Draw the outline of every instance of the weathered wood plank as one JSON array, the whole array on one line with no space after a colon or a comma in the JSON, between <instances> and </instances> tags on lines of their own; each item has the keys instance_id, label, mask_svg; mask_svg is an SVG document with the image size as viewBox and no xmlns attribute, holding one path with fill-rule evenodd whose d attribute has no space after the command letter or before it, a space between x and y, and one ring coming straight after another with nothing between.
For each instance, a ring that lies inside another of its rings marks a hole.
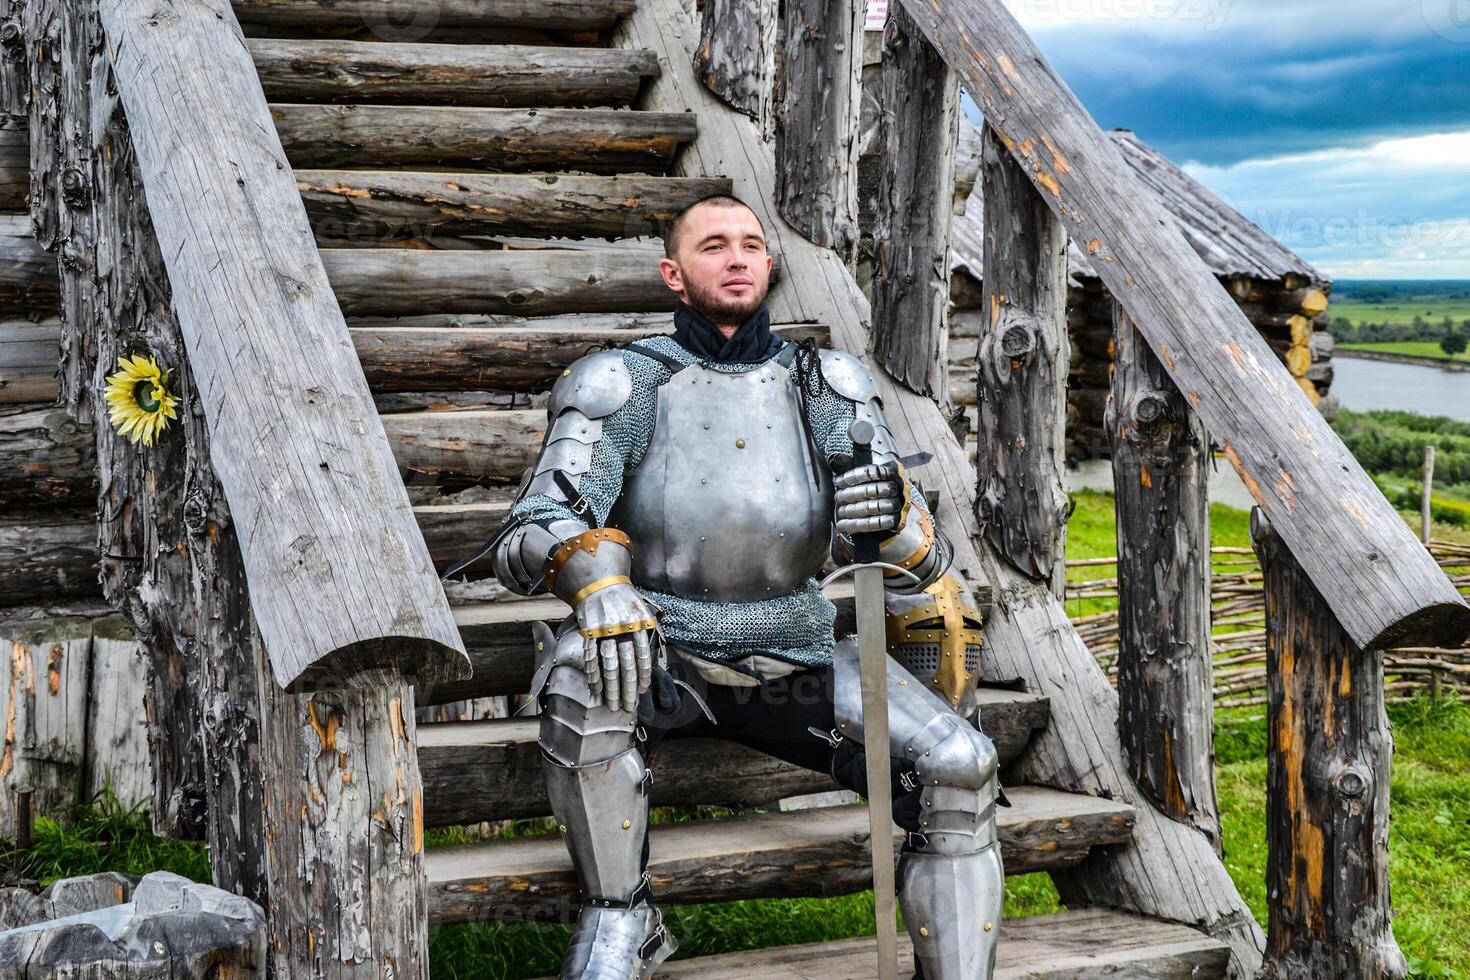
<instances>
[{"instance_id":1,"label":"weathered wood plank","mask_svg":"<svg viewBox=\"0 0 1470 980\"><path fill-rule=\"evenodd\" d=\"M319 241L325 244L372 244L409 237L432 245L438 236L499 235L630 238L660 234L662 225L685 206L709 194L730 192L729 181L721 178L675 178L651 176L534 175L384 171L329 171L297 169L294 174Z\"/></svg>"},{"instance_id":2,"label":"weathered wood plank","mask_svg":"<svg viewBox=\"0 0 1470 980\"><path fill-rule=\"evenodd\" d=\"M29 189L29 149L28 132L23 116L8 126L3 125L4 120L0 118L0 210L22 210L26 208Z\"/></svg>"},{"instance_id":3,"label":"weathered wood plank","mask_svg":"<svg viewBox=\"0 0 1470 980\"><path fill-rule=\"evenodd\" d=\"M981 180L985 203L984 309L988 318L977 348L979 416L977 434L978 512L983 534L992 546L1020 571L1047 583L1059 599L1065 588L1064 542L1069 504L1061 473L1064 455L1067 372L1070 353L1066 322L1066 233L1031 186L1023 170L1001 144L992 128L983 133Z\"/></svg>"},{"instance_id":4,"label":"weathered wood plank","mask_svg":"<svg viewBox=\"0 0 1470 980\"><path fill-rule=\"evenodd\" d=\"M659 901L671 904L777 897L834 896L871 888L866 806L855 805L655 826L651 831L652 853L649 870ZM579 905L578 888L564 842L558 834L433 849L426 858L431 921L439 923L494 919L551 920L573 918ZM1126 841L1133 823L1132 808L1109 801L1029 787L1007 790L1013 806L998 810L997 821L1006 873L1015 874L1059 868L1080 861L1093 846Z\"/></svg>"},{"instance_id":5,"label":"weathered wood plank","mask_svg":"<svg viewBox=\"0 0 1470 980\"><path fill-rule=\"evenodd\" d=\"M16 790L29 790L31 816L68 820L75 805L84 801L81 795L87 763L86 724L88 684L90 672L91 623L89 619L68 617L25 623L0 623L0 648L6 653L0 673L0 812L0 836L15 838L18 820Z\"/></svg>"},{"instance_id":6,"label":"weathered wood plank","mask_svg":"<svg viewBox=\"0 0 1470 980\"><path fill-rule=\"evenodd\" d=\"M288 685L350 685L358 673L391 666L422 676L459 674L468 669L446 602L418 531L314 242L263 95L256 89L254 68L226 0L203 0L162 19L147 0L111 0L101 12L147 198L209 434L211 459L231 508L254 601L251 605L279 684ZM300 604L288 598L301 592L332 597L334 601Z\"/></svg>"},{"instance_id":7,"label":"weathered wood plank","mask_svg":"<svg viewBox=\"0 0 1470 980\"><path fill-rule=\"evenodd\" d=\"M0 214L0 319L38 319L54 316L58 307L56 260L42 249L35 238L29 217L24 214Z\"/></svg>"},{"instance_id":8,"label":"weathered wood plank","mask_svg":"<svg viewBox=\"0 0 1470 980\"><path fill-rule=\"evenodd\" d=\"M91 426L74 420L63 406L0 405L0 513L35 506L93 506L96 500L96 453Z\"/></svg>"},{"instance_id":9,"label":"weathered wood plank","mask_svg":"<svg viewBox=\"0 0 1470 980\"><path fill-rule=\"evenodd\" d=\"M1229 949L1189 927L1109 910L1087 909L1004 921L992 980L1091 980L1108 977L1126 977L1132 980L1217 980L1225 975ZM875 974L875 946L871 937L829 943L775 947L674 961L661 966L658 977L673 980L873 980ZM913 949L907 935L899 936L900 963L909 963Z\"/></svg>"},{"instance_id":10,"label":"weathered wood plank","mask_svg":"<svg viewBox=\"0 0 1470 980\"><path fill-rule=\"evenodd\" d=\"M261 731L270 734L259 743L266 778L264 854L271 872L270 947L274 976L322 975L343 978L362 976L364 963L376 974L389 962L395 976L427 977L429 956L423 842L423 801L415 748L416 726L412 686L383 672L379 687L292 694L269 682L269 666L262 657Z\"/></svg>"},{"instance_id":11,"label":"weathered wood plank","mask_svg":"<svg viewBox=\"0 0 1470 980\"><path fill-rule=\"evenodd\" d=\"M471 251L425 251L414 249L327 249L320 256L342 312L351 315L399 315L433 311L437 312L541 314L673 310L677 298L660 277L656 258L650 252L612 249L578 251L574 258L559 250Z\"/></svg>"},{"instance_id":12,"label":"weathered wood plank","mask_svg":"<svg viewBox=\"0 0 1470 980\"><path fill-rule=\"evenodd\" d=\"M0 607L101 594L98 579L97 521L95 512L47 510L0 514Z\"/></svg>"},{"instance_id":13,"label":"weathered wood plank","mask_svg":"<svg viewBox=\"0 0 1470 980\"><path fill-rule=\"evenodd\" d=\"M859 237L857 214L857 165L861 94L861 63L864 5L853 0L786 0L780 4L780 23L775 61L774 127L777 207L784 218L814 244L834 250L846 263L853 260Z\"/></svg>"},{"instance_id":14,"label":"weathered wood plank","mask_svg":"<svg viewBox=\"0 0 1470 980\"><path fill-rule=\"evenodd\" d=\"M247 42L267 98L280 102L339 102L426 105L447 104L494 107L545 106L622 106L634 98L644 77L657 73L656 62L647 51L516 45L422 44L322 39L255 38Z\"/></svg>"},{"instance_id":15,"label":"weathered wood plank","mask_svg":"<svg viewBox=\"0 0 1470 980\"><path fill-rule=\"evenodd\" d=\"M916 28L901 6L892 8L883 37L880 125L881 167L873 238L875 251L872 292L873 354L894 378L916 392L945 402L947 393L946 321L950 287L949 232L953 193L956 129L960 112L958 80Z\"/></svg>"},{"instance_id":16,"label":"weathered wood plank","mask_svg":"<svg viewBox=\"0 0 1470 980\"><path fill-rule=\"evenodd\" d=\"M1323 976L1401 979L1409 970L1392 932L1388 845L1390 771L1393 741L1384 709L1383 651L1365 651L1354 644L1269 519L1257 507L1252 514L1252 539L1265 579L1268 738L1267 805L1269 931L1262 977L1272 980L1304 980Z\"/></svg>"},{"instance_id":17,"label":"weathered wood plank","mask_svg":"<svg viewBox=\"0 0 1470 980\"><path fill-rule=\"evenodd\" d=\"M424 786L426 826L437 826L550 815L551 811L542 777L537 718L420 725L418 747ZM737 745L710 740L685 739L665 741L653 752L652 806L717 805L739 808L773 805L781 798L838 789L828 774L807 771ZM983 729L996 746L1003 768L1022 752L1032 733L1047 723L1046 699L995 689L981 689L979 702Z\"/></svg>"},{"instance_id":18,"label":"weathered wood plank","mask_svg":"<svg viewBox=\"0 0 1470 980\"><path fill-rule=\"evenodd\" d=\"M1127 764L1139 787L1161 811L1200 830L1220 847L1220 822L1214 775L1211 625L1211 569L1208 487L1210 444L1204 429L1126 314L1118 307L1116 318L1116 365L1106 421L1112 448L1119 564L1118 732Z\"/></svg>"},{"instance_id":19,"label":"weathered wood plank","mask_svg":"<svg viewBox=\"0 0 1470 980\"><path fill-rule=\"evenodd\" d=\"M755 120L764 133L772 122L775 75L775 52L779 23L779 3L774 0L707 0L701 5L700 38L694 53L693 67L707 89L733 108Z\"/></svg>"},{"instance_id":20,"label":"weathered wood plank","mask_svg":"<svg viewBox=\"0 0 1470 980\"><path fill-rule=\"evenodd\" d=\"M514 482L534 460L544 433L545 412L532 410L522 411L468 410L447 412L419 412L382 416L382 424L399 469L430 473L448 472Z\"/></svg>"},{"instance_id":21,"label":"weathered wood plank","mask_svg":"<svg viewBox=\"0 0 1470 980\"><path fill-rule=\"evenodd\" d=\"M605 109L510 109L432 106L323 105L274 103L269 111L291 166L320 168L425 165L470 165L494 170L565 169L594 172L630 170L664 171L679 146L695 138L697 124L694 115Z\"/></svg>"},{"instance_id":22,"label":"weathered wood plank","mask_svg":"<svg viewBox=\"0 0 1470 980\"><path fill-rule=\"evenodd\" d=\"M1134 320L1171 375L1356 642L1366 648L1413 640L1453 645L1470 632L1470 608L1433 561L1171 221L1161 220L1158 199L1144 190L1119 152L1062 82L1022 27L998 0L943 4L904 1L927 37L944 55L1043 197L1084 250L1097 273Z\"/></svg>"},{"instance_id":23,"label":"weathered wood plank","mask_svg":"<svg viewBox=\"0 0 1470 980\"><path fill-rule=\"evenodd\" d=\"M499 27L598 31L611 26L635 7L635 0L499 0L492 4L479 0L234 0L232 5L240 21L253 24L343 28L365 28L390 38L415 39L435 29Z\"/></svg>"},{"instance_id":24,"label":"weathered wood plank","mask_svg":"<svg viewBox=\"0 0 1470 980\"><path fill-rule=\"evenodd\" d=\"M57 368L60 352L61 326L59 320L49 319L41 322L19 321L0 322L0 404L54 402L58 393Z\"/></svg>"}]
</instances>

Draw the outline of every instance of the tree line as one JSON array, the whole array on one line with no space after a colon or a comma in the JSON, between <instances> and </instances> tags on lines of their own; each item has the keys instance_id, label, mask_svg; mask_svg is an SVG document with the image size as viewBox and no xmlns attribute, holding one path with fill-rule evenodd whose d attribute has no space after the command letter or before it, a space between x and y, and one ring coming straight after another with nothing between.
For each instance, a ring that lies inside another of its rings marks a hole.
<instances>
[{"instance_id":1,"label":"tree line","mask_svg":"<svg viewBox=\"0 0 1470 980\"><path fill-rule=\"evenodd\" d=\"M1437 342L1447 356L1454 356L1470 348L1470 318L1456 324L1448 314L1440 321L1429 321L1421 315L1416 315L1411 322L1356 323L1344 317L1336 317L1330 322L1329 331L1336 342L1343 343Z\"/></svg>"},{"instance_id":2,"label":"tree line","mask_svg":"<svg viewBox=\"0 0 1470 980\"><path fill-rule=\"evenodd\" d=\"M1332 425L1348 448L1393 504L1400 509L1417 510L1420 505L1424 451L1426 444L1436 446L1434 486L1437 495L1450 499L1434 506L1434 518L1446 523L1464 526L1470 525L1470 502L1470 484L1470 424L1441 416L1423 416L1407 412L1384 410L1359 413L1343 408Z\"/></svg>"}]
</instances>

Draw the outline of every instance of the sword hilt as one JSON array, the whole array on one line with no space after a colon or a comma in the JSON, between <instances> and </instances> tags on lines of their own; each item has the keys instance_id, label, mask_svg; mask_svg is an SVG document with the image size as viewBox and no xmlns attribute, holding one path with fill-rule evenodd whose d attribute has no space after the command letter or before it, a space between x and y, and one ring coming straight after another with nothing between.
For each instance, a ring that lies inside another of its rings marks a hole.
<instances>
[{"instance_id":1,"label":"sword hilt","mask_svg":"<svg viewBox=\"0 0 1470 980\"><path fill-rule=\"evenodd\" d=\"M849 424L848 433L853 445L853 467L872 465L873 460L871 444L876 434L875 427L869 421L858 419ZM878 561L881 542L885 536L883 531L858 533L853 535L854 561L858 564L872 564Z\"/></svg>"}]
</instances>

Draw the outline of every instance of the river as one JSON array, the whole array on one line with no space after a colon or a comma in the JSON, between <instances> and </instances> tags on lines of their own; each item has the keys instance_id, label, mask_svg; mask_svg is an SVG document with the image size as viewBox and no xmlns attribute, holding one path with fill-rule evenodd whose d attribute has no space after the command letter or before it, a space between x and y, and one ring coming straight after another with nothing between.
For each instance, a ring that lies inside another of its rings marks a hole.
<instances>
[{"instance_id":1,"label":"river","mask_svg":"<svg viewBox=\"0 0 1470 980\"><path fill-rule=\"evenodd\" d=\"M1425 365L1397 363L1344 356L1340 353L1332 359L1334 378L1330 391L1343 406L1352 410L1394 409L1426 415L1443 415L1462 421L1470 421L1470 372L1451 371Z\"/></svg>"}]
</instances>

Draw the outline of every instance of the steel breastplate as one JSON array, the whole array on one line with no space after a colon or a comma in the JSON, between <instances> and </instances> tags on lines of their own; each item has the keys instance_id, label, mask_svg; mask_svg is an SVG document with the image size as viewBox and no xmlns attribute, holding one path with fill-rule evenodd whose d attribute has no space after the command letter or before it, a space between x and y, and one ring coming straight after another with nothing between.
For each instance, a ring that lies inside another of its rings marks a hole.
<instances>
[{"instance_id":1,"label":"steel breastplate","mask_svg":"<svg viewBox=\"0 0 1470 980\"><path fill-rule=\"evenodd\" d=\"M628 475L607 523L628 532L633 542L632 581L653 590L704 601L745 602L791 593L819 571L829 550L833 500L826 462L819 459L814 483L811 447L804 433L796 387L790 369L774 358L754 370L736 374L714 371L699 365L683 368L658 390L655 428L640 465Z\"/></svg>"}]
</instances>

